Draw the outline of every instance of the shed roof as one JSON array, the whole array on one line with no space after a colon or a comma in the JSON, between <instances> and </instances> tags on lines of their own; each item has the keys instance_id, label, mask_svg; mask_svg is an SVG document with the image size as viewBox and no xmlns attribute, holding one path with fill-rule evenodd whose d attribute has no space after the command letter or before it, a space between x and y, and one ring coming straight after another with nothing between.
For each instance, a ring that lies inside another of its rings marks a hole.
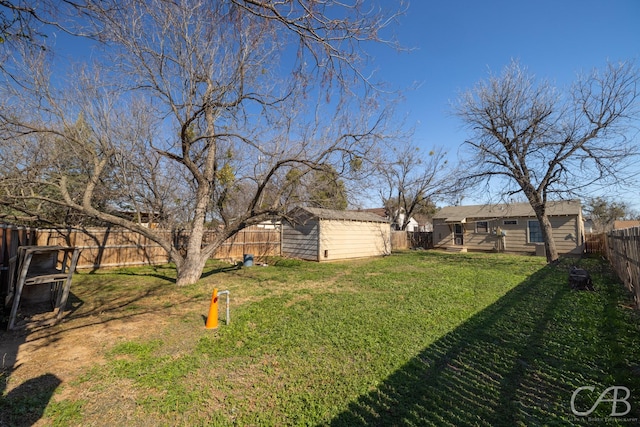
<instances>
[{"instance_id":1,"label":"shed roof","mask_svg":"<svg viewBox=\"0 0 640 427\"><path fill-rule=\"evenodd\" d=\"M298 216L302 213L306 212L306 214L319 219L328 220L346 220L355 221L388 223L388 220L374 213L368 212L343 210L345 211L308 207L296 207L287 216L294 217Z\"/></svg>"},{"instance_id":2,"label":"shed roof","mask_svg":"<svg viewBox=\"0 0 640 427\"><path fill-rule=\"evenodd\" d=\"M446 222L467 222L468 220L494 218L535 217L533 209L529 203L512 203L510 204L487 204L483 205L451 206L445 207L439 210L433 217L433 219L442 219ZM548 202L547 207L547 214L550 216L556 216L577 215L581 214L581 204L579 200L569 200L567 201L556 201Z\"/></svg>"}]
</instances>

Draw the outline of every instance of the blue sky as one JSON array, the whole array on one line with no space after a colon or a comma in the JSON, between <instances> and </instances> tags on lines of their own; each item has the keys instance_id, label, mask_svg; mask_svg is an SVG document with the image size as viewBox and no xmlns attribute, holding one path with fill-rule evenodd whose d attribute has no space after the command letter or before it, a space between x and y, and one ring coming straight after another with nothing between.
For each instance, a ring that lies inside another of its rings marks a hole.
<instances>
[{"instance_id":1,"label":"blue sky","mask_svg":"<svg viewBox=\"0 0 640 427\"><path fill-rule=\"evenodd\" d=\"M405 15L401 16L393 29L400 43L412 51L398 52L383 46L373 46L368 50L372 56L372 65L377 71L376 78L388 82L393 89L402 90L418 85L416 89L404 91L404 100L397 106L398 117L406 117L406 125L415 127L414 143L427 151L435 147L445 147L454 162L459 148L466 136L459 120L451 115L450 101L454 100L459 92L472 88L476 82L487 77L489 70L498 73L514 58L538 77L551 80L560 86L570 85L577 73L605 66L607 61L636 60L640 66L640 0L412 0ZM89 42L59 35L59 43L67 47L72 57L90 55ZM631 200L624 200L640 211L640 190L630 189ZM482 198L474 199L466 195L465 203L482 203ZM380 0L385 6L394 7L393 0ZM613 200L622 201L623 195L611 194Z\"/></svg>"},{"instance_id":2,"label":"blue sky","mask_svg":"<svg viewBox=\"0 0 640 427\"><path fill-rule=\"evenodd\" d=\"M417 89L405 93L405 101L398 106L398 114L407 114L407 123L417 126L413 142L427 150L435 146L444 146L454 156L465 136L458 119L451 116L449 102L455 99L459 92L473 87L476 82L487 77L489 70L498 73L514 58L539 78L546 78L561 86L571 84L578 72L604 67L606 62L633 59L640 62L640 0L476 0L427 1L423 0L412 0L406 15L401 17L396 31L401 44L414 50L408 53L378 48L373 52L380 79L390 81L395 88L406 88L415 82L421 84ZM635 190L634 199L640 199L640 193Z\"/></svg>"}]
</instances>

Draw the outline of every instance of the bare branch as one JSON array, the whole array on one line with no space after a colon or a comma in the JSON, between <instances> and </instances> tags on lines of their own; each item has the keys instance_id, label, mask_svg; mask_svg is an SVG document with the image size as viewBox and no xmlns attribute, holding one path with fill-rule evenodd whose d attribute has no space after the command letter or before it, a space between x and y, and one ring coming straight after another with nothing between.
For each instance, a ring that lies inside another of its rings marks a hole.
<instances>
[{"instance_id":1,"label":"bare branch","mask_svg":"<svg viewBox=\"0 0 640 427\"><path fill-rule=\"evenodd\" d=\"M455 109L456 113L469 128L472 136L465 144L470 154L463 166L467 180L476 180L501 175L507 178L505 190L496 192L503 195L512 193L513 187L524 194L536 212L541 223L548 223L545 213L546 202L555 198L573 196L597 183L618 183L625 180L625 171L633 157L638 154L638 146L627 139L631 128L637 125L640 74L632 63L609 64L603 71L596 70L578 79L570 92L564 96L546 82L537 83L517 62L512 62L499 77L493 76L462 96ZM551 251L550 259L557 256L553 242L548 240L547 249ZM550 240L550 231L543 228L543 232Z\"/></svg>"},{"instance_id":2,"label":"bare branch","mask_svg":"<svg viewBox=\"0 0 640 427\"><path fill-rule=\"evenodd\" d=\"M206 261L218 245L244 227L284 212L295 203L310 203L309 197L300 198L293 175L311 177L317 171L328 171L345 180L356 159L366 158L387 137L394 134L384 93L372 89L375 83L365 75L365 45L370 42L385 43L381 35L402 11L385 12L367 2L302 1L240 0L174 2L165 0L85 0L67 4L79 22L70 22L72 29L86 23L105 49L95 51L95 61L68 68L68 76L60 73L54 57L27 50L13 58L21 72L0 80L0 135L6 143L0 149L0 202L8 215L19 212L58 223L110 223L139 232L165 248L178 268L178 284L191 283L198 279ZM143 214L155 218L162 229L189 231L185 247L180 247L166 233L144 227L135 219ZM202 247L206 226L217 232L214 241Z\"/></svg>"}]
</instances>

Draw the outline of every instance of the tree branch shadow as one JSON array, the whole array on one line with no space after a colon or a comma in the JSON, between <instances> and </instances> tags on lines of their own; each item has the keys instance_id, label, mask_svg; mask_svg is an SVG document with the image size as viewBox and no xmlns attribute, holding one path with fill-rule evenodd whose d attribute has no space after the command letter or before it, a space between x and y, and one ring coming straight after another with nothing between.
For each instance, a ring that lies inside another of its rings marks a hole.
<instances>
[{"instance_id":1,"label":"tree branch shadow","mask_svg":"<svg viewBox=\"0 0 640 427\"><path fill-rule=\"evenodd\" d=\"M609 309L595 314L601 328L612 320L609 300L619 294L609 292L589 293L570 290L567 284L566 266L548 266L534 274L499 300L426 348L372 391L363 395L330 422L330 426L397 426L412 425L465 426L568 425L577 419L571 409L570 402L573 391L580 386L597 384L604 385L600 391L618 381L631 389L632 396L640 396L640 377L630 378L620 371L612 380L608 359L598 357L598 352L621 351L615 345L617 332L608 329L609 336L596 343L583 343L586 348L580 348L581 342L570 340L580 335L580 323L570 318L581 309L576 300L594 298L602 300ZM638 417L640 412L635 408L627 417ZM605 418L612 408L602 408Z\"/></svg>"}]
</instances>

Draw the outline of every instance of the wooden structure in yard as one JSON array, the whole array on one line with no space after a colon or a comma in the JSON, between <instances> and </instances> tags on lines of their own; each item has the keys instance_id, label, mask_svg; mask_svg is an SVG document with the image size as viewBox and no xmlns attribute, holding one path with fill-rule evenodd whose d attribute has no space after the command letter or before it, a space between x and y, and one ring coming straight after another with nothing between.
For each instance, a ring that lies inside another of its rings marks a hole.
<instances>
[{"instance_id":1,"label":"wooden structure in yard","mask_svg":"<svg viewBox=\"0 0 640 427\"><path fill-rule=\"evenodd\" d=\"M412 231L408 232L407 231L411 249L434 249L433 232L419 231Z\"/></svg>"},{"instance_id":2,"label":"wooden structure in yard","mask_svg":"<svg viewBox=\"0 0 640 427\"><path fill-rule=\"evenodd\" d=\"M375 214L355 211L339 211L327 209L300 207L290 211L282 227L282 255L290 257L320 262L387 255L391 253L390 228L389 221Z\"/></svg>"},{"instance_id":3,"label":"wooden structure in yard","mask_svg":"<svg viewBox=\"0 0 640 427\"><path fill-rule=\"evenodd\" d=\"M79 253L77 248L57 246L20 246L15 257L11 257L9 271L9 291L5 301L5 305L11 304L11 308L7 330L14 329L17 318L18 309L23 301L27 299L28 291L33 290L30 296L31 302L51 302L55 317L52 324L60 320L65 309L70 290L72 276L75 270Z\"/></svg>"}]
</instances>

